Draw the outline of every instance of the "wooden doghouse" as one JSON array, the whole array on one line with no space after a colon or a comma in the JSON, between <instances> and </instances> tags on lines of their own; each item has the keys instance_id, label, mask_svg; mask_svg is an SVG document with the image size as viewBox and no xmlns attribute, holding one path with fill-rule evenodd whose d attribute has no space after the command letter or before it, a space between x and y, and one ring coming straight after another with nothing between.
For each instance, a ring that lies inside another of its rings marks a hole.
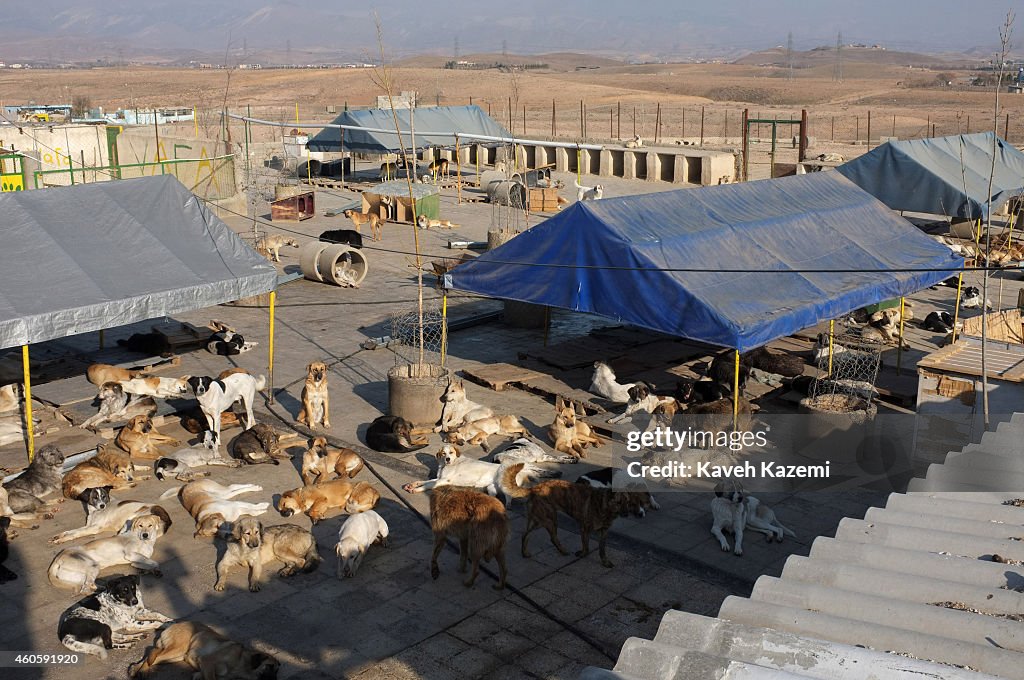
<instances>
[{"instance_id":1,"label":"wooden doghouse","mask_svg":"<svg viewBox=\"0 0 1024 680\"><path fill-rule=\"evenodd\" d=\"M271 220L276 221L286 220L293 221L299 221L311 218L315 215L315 192L309 191L279 198L271 203Z\"/></svg>"}]
</instances>

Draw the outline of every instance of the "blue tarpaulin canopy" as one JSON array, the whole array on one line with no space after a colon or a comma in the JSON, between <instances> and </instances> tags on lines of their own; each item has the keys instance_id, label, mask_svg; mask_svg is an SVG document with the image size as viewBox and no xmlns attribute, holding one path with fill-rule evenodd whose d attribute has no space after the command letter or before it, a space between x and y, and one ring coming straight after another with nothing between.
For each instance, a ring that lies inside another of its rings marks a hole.
<instances>
[{"instance_id":1,"label":"blue tarpaulin canopy","mask_svg":"<svg viewBox=\"0 0 1024 680\"><path fill-rule=\"evenodd\" d=\"M476 105L469 106L416 108L414 116L417 148L455 146L455 133L469 141L475 136L511 139L510 133ZM402 151L398 136L392 131L396 128L391 109L346 110L333 121L333 125L357 126L366 130L344 129L344 150L376 153L392 153ZM325 128L308 142L307 148L312 151L322 152L341 151L341 128ZM409 108L396 110L405 148L410 149L411 139L408 133L411 124Z\"/></svg>"},{"instance_id":2,"label":"blue tarpaulin canopy","mask_svg":"<svg viewBox=\"0 0 1024 680\"><path fill-rule=\"evenodd\" d=\"M730 185L580 202L499 247L453 269L446 277L446 288L595 314L678 336L745 351L871 303L907 295L958 273L964 260L924 234L838 173L830 172Z\"/></svg>"},{"instance_id":3,"label":"blue tarpaulin canopy","mask_svg":"<svg viewBox=\"0 0 1024 680\"><path fill-rule=\"evenodd\" d=\"M1024 192L1024 153L990 132L925 139L888 142L857 158L839 166L836 170L893 209L972 219L983 218L987 213L989 196L993 209L997 209L1009 199ZM993 142L995 142L995 163L990 194L989 179L992 172Z\"/></svg>"}]
</instances>

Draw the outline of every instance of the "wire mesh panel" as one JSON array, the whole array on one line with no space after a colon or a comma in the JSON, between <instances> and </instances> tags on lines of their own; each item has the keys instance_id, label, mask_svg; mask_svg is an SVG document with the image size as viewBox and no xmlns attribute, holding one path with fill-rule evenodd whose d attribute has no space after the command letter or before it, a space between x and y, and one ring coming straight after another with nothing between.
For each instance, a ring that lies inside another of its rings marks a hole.
<instances>
[{"instance_id":1,"label":"wire mesh panel","mask_svg":"<svg viewBox=\"0 0 1024 680\"><path fill-rule=\"evenodd\" d=\"M812 384L810 397L817 401L825 401L825 397L832 395L840 395L860 397L869 401L876 395L875 384L881 362L882 345L866 341L853 331L846 331L833 337L831 359L826 347L820 354L818 365L820 377Z\"/></svg>"},{"instance_id":2,"label":"wire mesh panel","mask_svg":"<svg viewBox=\"0 0 1024 680\"><path fill-rule=\"evenodd\" d=\"M390 346L395 352L396 365L403 364L418 364L422 358L423 363L440 363L441 354L444 337L444 321L441 309L437 304L424 305L422 323L417 307L413 307L405 311L394 314L391 320L391 336L393 341Z\"/></svg>"}]
</instances>

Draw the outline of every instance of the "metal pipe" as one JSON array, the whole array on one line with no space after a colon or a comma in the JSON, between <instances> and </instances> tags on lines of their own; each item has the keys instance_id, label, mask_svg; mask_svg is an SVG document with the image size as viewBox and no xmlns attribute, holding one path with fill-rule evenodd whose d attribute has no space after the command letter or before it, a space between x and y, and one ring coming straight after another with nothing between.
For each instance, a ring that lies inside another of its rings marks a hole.
<instances>
[{"instance_id":1,"label":"metal pipe","mask_svg":"<svg viewBox=\"0 0 1024 680\"><path fill-rule=\"evenodd\" d=\"M828 367L828 376L831 377L833 370L833 358L834 328L835 320L830 320L829 328Z\"/></svg>"},{"instance_id":2,"label":"metal pipe","mask_svg":"<svg viewBox=\"0 0 1024 680\"><path fill-rule=\"evenodd\" d=\"M442 330L440 363L442 367L445 365L447 342L447 291L444 291L442 299Z\"/></svg>"},{"instance_id":3,"label":"metal pipe","mask_svg":"<svg viewBox=\"0 0 1024 680\"><path fill-rule=\"evenodd\" d=\"M28 454L29 463L33 460L34 454L34 427L32 415L29 347L26 343L22 348L25 411Z\"/></svg>"},{"instance_id":4,"label":"metal pipe","mask_svg":"<svg viewBox=\"0 0 1024 680\"><path fill-rule=\"evenodd\" d=\"M740 366L740 354L739 350L735 350L735 361L734 384L733 409L733 427L735 431L738 426L738 413Z\"/></svg>"},{"instance_id":5,"label":"metal pipe","mask_svg":"<svg viewBox=\"0 0 1024 680\"><path fill-rule=\"evenodd\" d=\"M276 290L269 293L269 331L268 354L268 404L274 404L274 348L276 297Z\"/></svg>"},{"instance_id":6,"label":"metal pipe","mask_svg":"<svg viewBox=\"0 0 1024 680\"><path fill-rule=\"evenodd\" d=\"M954 322L951 339L951 344L955 343L957 335L957 329L962 289L963 275L963 271L961 271L958 276L958 280L956 298L954 313Z\"/></svg>"}]
</instances>

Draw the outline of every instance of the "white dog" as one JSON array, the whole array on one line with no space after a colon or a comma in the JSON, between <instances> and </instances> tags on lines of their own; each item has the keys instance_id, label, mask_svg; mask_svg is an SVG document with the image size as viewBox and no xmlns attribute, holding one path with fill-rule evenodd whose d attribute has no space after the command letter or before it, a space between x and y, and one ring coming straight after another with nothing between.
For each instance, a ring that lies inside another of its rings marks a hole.
<instances>
[{"instance_id":1,"label":"white dog","mask_svg":"<svg viewBox=\"0 0 1024 680\"><path fill-rule=\"evenodd\" d=\"M245 430L251 429L255 422L252 407L256 392L266 387L266 378L262 375L257 378L245 373L234 373L219 380L207 376L190 377L187 382L192 389L206 418L210 430L214 432L215 441L218 448L221 441L221 413L230 409L235 402L241 400L245 409L246 417Z\"/></svg>"},{"instance_id":2,"label":"white dog","mask_svg":"<svg viewBox=\"0 0 1024 680\"><path fill-rule=\"evenodd\" d=\"M511 505L511 495L504 487L503 474L508 465L492 463L462 457L459 448L452 444L444 444L436 455L438 462L437 478L407 484L402 488L408 493L421 493L442 486L462 486L484 491L495 498L499 490L504 494L506 507ZM526 464L516 477L517 485L522 485L526 480L544 477L558 477L560 473L543 469L531 464Z\"/></svg>"},{"instance_id":3,"label":"white dog","mask_svg":"<svg viewBox=\"0 0 1024 680\"><path fill-rule=\"evenodd\" d=\"M596 200L600 200L603 196L603 186L599 184L592 187L581 185L577 182L574 182L574 185L577 190L577 201Z\"/></svg>"},{"instance_id":4,"label":"white dog","mask_svg":"<svg viewBox=\"0 0 1024 680\"><path fill-rule=\"evenodd\" d=\"M639 135L635 135L634 138L625 142L624 145L627 148L639 148L643 146L643 140Z\"/></svg>"},{"instance_id":5,"label":"white dog","mask_svg":"<svg viewBox=\"0 0 1024 680\"><path fill-rule=\"evenodd\" d=\"M633 384L623 384L618 382L615 373L607 363L599 361L594 363L594 372L589 390L594 393L616 403L626 403L630 399L628 391Z\"/></svg>"},{"instance_id":6,"label":"white dog","mask_svg":"<svg viewBox=\"0 0 1024 680\"><path fill-rule=\"evenodd\" d=\"M89 593L96 589L95 579L103 569L122 564L129 564L139 569L160 575L160 565L151 559L157 541L172 524L166 512L157 513L158 505L153 513L134 518L122 533L112 537L94 540L82 546L64 549L55 557L48 569L48 578L51 584L57 587L71 587L82 593Z\"/></svg>"},{"instance_id":7,"label":"white dog","mask_svg":"<svg viewBox=\"0 0 1024 680\"><path fill-rule=\"evenodd\" d=\"M507 449L493 456L493 461L500 464L509 465L517 463L577 463L579 458L561 453L552 454L547 452L538 444L524 437L519 437Z\"/></svg>"},{"instance_id":8,"label":"white dog","mask_svg":"<svg viewBox=\"0 0 1024 680\"><path fill-rule=\"evenodd\" d=\"M784 534L795 537L795 533L780 523L771 509L746 493L738 482L720 482L715 488L715 497L711 502L713 521L711 532L719 540L722 550L727 552L731 549L722 531L733 533L735 540L734 554L740 557L743 553L742 544L744 528L766 534L768 542L775 540L782 542Z\"/></svg>"},{"instance_id":9,"label":"white dog","mask_svg":"<svg viewBox=\"0 0 1024 680\"><path fill-rule=\"evenodd\" d=\"M434 430L436 432L445 432L465 422L470 422L494 416L493 410L489 407L470 401L467 397L463 382L459 381L451 381L442 397L443 405L441 420Z\"/></svg>"},{"instance_id":10,"label":"white dog","mask_svg":"<svg viewBox=\"0 0 1024 680\"><path fill-rule=\"evenodd\" d=\"M372 544L379 542L383 547L387 547L387 540L389 533L388 525L382 517L373 510L363 512L353 515L346 519L339 532L338 542L336 546L337 562L337 578L354 577L367 551Z\"/></svg>"},{"instance_id":11,"label":"white dog","mask_svg":"<svg viewBox=\"0 0 1024 680\"><path fill-rule=\"evenodd\" d=\"M179 397L188 393L188 382L189 376L179 378L147 377L139 377L119 382L125 394L166 398Z\"/></svg>"},{"instance_id":12,"label":"white dog","mask_svg":"<svg viewBox=\"0 0 1024 680\"><path fill-rule=\"evenodd\" d=\"M232 500L235 496L245 493L262 491L262 486L251 484L235 484L224 486L213 480L205 479L187 483L179 489L171 489L163 493L159 498L164 499L177 494L182 505L195 521L197 526L194 536L212 536L219 531L224 523L235 522L242 515L258 516L263 514L271 507L268 502L254 503Z\"/></svg>"},{"instance_id":13,"label":"white dog","mask_svg":"<svg viewBox=\"0 0 1024 680\"><path fill-rule=\"evenodd\" d=\"M245 463L241 460L222 457L217 446L214 434L209 430L205 430L203 441L199 444L186 448L179 449L167 456L159 458L154 464L154 474L159 480L164 480L166 475L174 475L177 480L186 482L201 476L209 476L210 472L197 472L192 468L208 466L242 467Z\"/></svg>"},{"instance_id":14,"label":"white dog","mask_svg":"<svg viewBox=\"0 0 1024 680\"><path fill-rule=\"evenodd\" d=\"M652 393L650 388L646 383L638 382L628 388L629 399L624 413L609 419L609 423L613 424L621 422L639 413L653 414L657 408L666 402L671 402L672 397L660 397Z\"/></svg>"},{"instance_id":15,"label":"white dog","mask_svg":"<svg viewBox=\"0 0 1024 680\"><path fill-rule=\"evenodd\" d=\"M91 511L88 515L85 526L65 531L50 539L50 543L59 544L108 532L118 532L137 518L150 514L167 513L164 509L153 504L134 501L123 501L119 503L107 503L104 508Z\"/></svg>"}]
</instances>

